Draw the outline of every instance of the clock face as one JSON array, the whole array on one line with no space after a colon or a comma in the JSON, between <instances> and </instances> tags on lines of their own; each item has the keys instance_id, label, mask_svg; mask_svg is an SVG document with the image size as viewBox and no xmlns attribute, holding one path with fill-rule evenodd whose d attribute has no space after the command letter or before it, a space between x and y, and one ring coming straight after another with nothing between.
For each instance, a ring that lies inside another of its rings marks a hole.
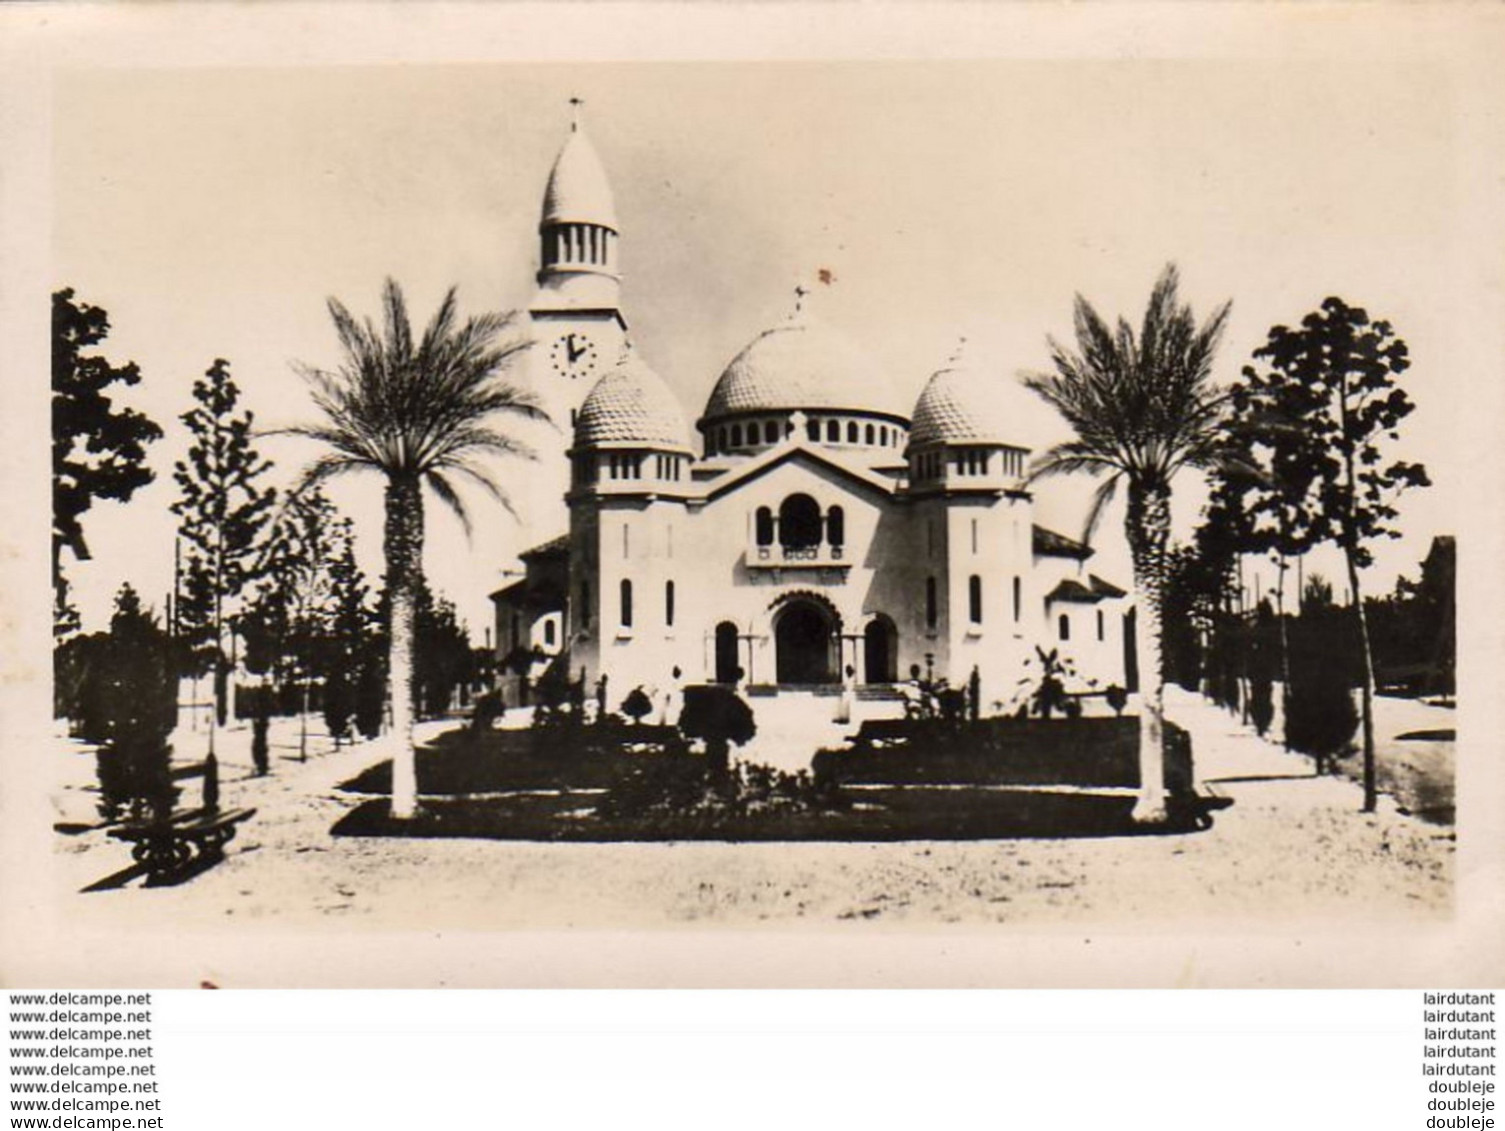
<instances>
[{"instance_id":1,"label":"clock face","mask_svg":"<svg viewBox=\"0 0 1505 1131\"><path fill-rule=\"evenodd\" d=\"M587 334L572 332L560 336L550 348L550 361L555 372L573 379L596 375L599 359L597 347Z\"/></svg>"}]
</instances>

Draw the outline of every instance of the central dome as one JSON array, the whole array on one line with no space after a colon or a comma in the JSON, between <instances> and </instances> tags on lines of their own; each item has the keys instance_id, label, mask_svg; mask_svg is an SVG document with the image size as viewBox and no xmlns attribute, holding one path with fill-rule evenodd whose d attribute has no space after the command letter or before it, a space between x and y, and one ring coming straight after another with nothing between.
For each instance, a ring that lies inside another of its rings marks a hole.
<instances>
[{"instance_id":1,"label":"central dome","mask_svg":"<svg viewBox=\"0 0 1505 1131\"><path fill-rule=\"evenodd\" d=\"M894 399L888 381L875 364L842 336L819 323L802 318L765 331L735 357L720 376L706 404L703 421L752 412L808 410L876 413L907 421L903 405Z\"/></svg>"}]
</instances>

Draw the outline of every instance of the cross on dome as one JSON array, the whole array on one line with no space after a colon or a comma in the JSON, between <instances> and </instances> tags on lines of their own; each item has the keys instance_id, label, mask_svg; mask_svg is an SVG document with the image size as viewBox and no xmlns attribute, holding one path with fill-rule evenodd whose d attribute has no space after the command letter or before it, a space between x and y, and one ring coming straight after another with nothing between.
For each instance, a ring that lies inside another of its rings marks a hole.
<instances>
[{"instance_id":1,"label":"cross on dome","mask_svg":"<svg viewBox=\"0 0 1505 1131\"><path fill-rule=\"evenodd\" d=\"M581 120L581 109L584 104L584 100L577 96L573 96L568 100L571 107L571 132L577 132L580 126Z\"/></svg>"}]
</instances>

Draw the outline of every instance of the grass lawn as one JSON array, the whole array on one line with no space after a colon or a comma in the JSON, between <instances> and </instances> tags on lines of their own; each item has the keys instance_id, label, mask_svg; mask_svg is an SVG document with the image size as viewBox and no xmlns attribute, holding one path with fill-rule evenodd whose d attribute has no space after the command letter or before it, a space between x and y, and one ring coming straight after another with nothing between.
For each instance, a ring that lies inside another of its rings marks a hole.
<instances>
[{"instance_id":1,"label":"grass lawn","mask_svg":"<svg viewBox=\"0 0 1505 1131\"><path fill-rule=\"evenodd\" d=\"M630 727L595 732L555 728L475 732L464 726L445 732L417 752L416 768L420 795L460 795L535 790L585 790L606 788L629 768L641 762L645 752L632 743L633 733ZM338 787L348 792L390 795L392 763L384 761L371 766Z\"/></svg>"}]
</instances>

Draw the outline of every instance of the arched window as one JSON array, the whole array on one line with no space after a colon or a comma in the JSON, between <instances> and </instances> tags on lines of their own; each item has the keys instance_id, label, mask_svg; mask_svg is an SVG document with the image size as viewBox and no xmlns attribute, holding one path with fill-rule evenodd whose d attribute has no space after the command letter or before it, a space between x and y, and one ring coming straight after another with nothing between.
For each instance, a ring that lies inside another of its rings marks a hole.
<instances>
[{"instance_id":1,"label":"arched window","mask_svg":"<svg viewBox=\"0 0 1505 1131\"><path fill-rule=\"evenodd\" d=\"M633 593L632 582L628 579L623 579L620 583L620 614L619 621L621 626L625 628L633 627Z\"/></svg>"},{"instance_id":2,"label":"arched window","mask_svg":"<svg viewBox=\"0 0 1505 1131\"><path fill-rule=\"evenodd\" d=\"M806 428L808 439L812 441L818 441L820 437L820 424L818 420L812 419L807 421Z\"/></svg>"},{"instance_id":3,"label":"arched window","mask_svg":"<svg viewBox=\"0 0 1505 1131\"><path fill-rule=\"evenodd\" d=\"M731 429L731 446L739 449L742 445L742 429L740 424L734 424Z\"/></svg>"},{"instance_id":4,"label":"arched window","mask_svg":"<svg viewBox=\"0 0 1505 1131\"><path fill-rule=\"evenodd\" d=\"M926 579L925 602L925 616L927 628L932 629L936 628L938 621L937 586L936 580L933 576Z\"/></svg>"},{"instance_id":5,"label":"arched window","mask_svg":"<svg viewBox=\"0 0 1505 1131\"><path fill-rule=\"evenodd\" d=\"M818 504L810 496L803 494L794 494L785 499L781 505L779 513L779 540L784 549L806 549L818 546L821 540L821 516Z\"/></svg>"},{"instance_id":6,"label":"arched window","mask_svg":"<svg viewBox=\"0 0 1505 1131\"><path fill-rule=\"evenodd\" d=\"M829 420L826 424L826 442L833 443L839 442L840 436L840 426L838 421L834 420Z\"/></svg>"},{"instance_id":7,"label":"arched window","mask_svg":"<svg viewBox=\"0 0 1505 1131\"><path fill-rule=\"evenodd\" d=\"M1012 610L1014 622L1019 622L1022 614L1022 579L1016 575L1012 580Z\"/></svg>"},{"instance_id":8,"label":"arched window","mask_svg":"<svg viewBox=\"0 0 1505 1131\"><path fill-rule=\"evenodd\" d=\"M1060 640L1065 641L1070 640L1070 623L1068 614L1064 613L1059 615L1058 624L1058 635Z\"/></svg>"},{"instance_id":9,"label":"arched window","mask_svg":"<svg viewBox=\"0 0 1505 1131\"><path fill-rule=\"evenodd\" d=\"M718 448L723 453L728 450L729 435L727 428L724 426L719 429Z\"/></svg>"},{"instance_id":10,"label":"arched window","mask_svg":"<svg viewBox=\"0 0 1505 1131\"><path fill-rule=\"evenodd\" d=\"M673 627L675 618L675 585L673 579L665 582L665 625Z\"/></svg>"},{"instance_id":11,"label":"arched window","mask_svg":"<svg viewBox=\"0 0 1505 1131\"><path fill-rule=\"evenodd\" d=\"M858 441L858 425L854 422L848 422L847 429L847 442L855 445Z\"/></svg>"},{"instance_id":12,"label":"arched window","mask_svg":"<svg viewBox=\"0 0 1505 1131\"><path fill-rule=\"evenodd\" d=\"M771 546L774 540L774 525L771 509L765 506L757 508L755 515L755 534L756 544L761 547Z\"/></svg>"},{"instance_id":13,"label":"arched window","mask_svg":"<svg viewBox=\"0 0 1505 1131\"><path fill-rule=\"evenodd\" d=\"M983 619L982 598L982 584L980 576L972 575L969 579L968 595L969 603L969 618L972 624L981 624Z\"/></svg>"},{"instance_id":14,"label":"arched window","mask_svg":"<svg viewBox=\"0 0 1505 1131\"><path fill-rule=\"evenodd\" d=\"M875 443L875 434L874 426L870 423L865 426L865 441L866 445L871 446Z\"/></svg>"},{"instance_id":15,"label":"arched window","mask_svg":"<svg viewBox=\"0 0 1505 1131\"><path fill-rule=\"evenodd\" d=\"M555 645L556 641L556 629L554 621L550 618L545 620L544 627L544 642L546 646L551 647Z\"/></svg>"},{"instance_id":16,"label":"arched window","mask_svg":"<svg viewBox=\"0 0 1505 1131\"><path fill-rule=\"evenodd\" d=\"M844 533L844 512L841 506L833 506L828 509L826 522L828 543L833 546L844 546L845 542Z\"/></svg>"},{"instance_id":17,"label":"arched window","mask_svg":"<svg viewBox=\"0 0 1505 1131\"><path fill-rule=\"evenodd\" d=\"M767 421L764 426L764 442L770 444L776 443L778 439L778 427L776 422L772 421Z\"/></svg>"},{"instance_id":18,"label":"arched window","mask_svg":"<svg viewBox=\"0 0 1505 1131\"><path fill-rule=\"evenodd\" d=\"M705 453L706 457L713 457L717 452L714 432L708 432L705 436Z\"/></svg>"},{"instance_id":19,"label":"arched window","mask_svg":"<svg viewBox=\"0 0 1505 1131\"><path fill-rule=\"evenodd\" d=\"M1105 638L1105 624L1103 611L1100 608L1096 613L1096 626L1097 640L1102 642Z\"/></svg>"}]
</instances>

